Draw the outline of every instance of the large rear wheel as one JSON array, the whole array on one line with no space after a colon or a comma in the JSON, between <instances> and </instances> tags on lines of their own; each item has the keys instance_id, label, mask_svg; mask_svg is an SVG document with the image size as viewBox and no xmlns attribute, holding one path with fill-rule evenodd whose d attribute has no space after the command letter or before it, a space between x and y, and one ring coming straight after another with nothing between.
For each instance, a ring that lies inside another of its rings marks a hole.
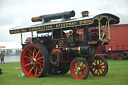
<instances>
[{"instance_id":1,"label":"large rear wheel","mask_svg":"<svg viewBox=\"0 0 128 85\"><path fill-rule=\"evenodd\" d=\"M22 53L21 58L21 65L22 69L26 76L31 77L41 77L46 75L48 71L49 67L49 60L48 56L49 58L48 52L45 47L39 44L29 44L29 45L25 47Z\"/></svg>"},{"instance_id":2,"label":"large rear wheel","mask_svg":"<svg viewBox=\"0 0 128 85\"><path fill-rule=\"evenodd\" d=\"M95 60L90 64L90 69L91 73L95 76L105 76L107 74L108 70L108 64L106 60L104 60L106 59L100 56L97 56L93 59Z\"/></svg>"},{"instance_id":3,"label":"large rear wheel","mask_svg":"<svg viewBox=\"0 0 128 85\"><path fill-rule=\"evenodd\" d=\"M82 61L76 62L76 60L74 59L71 64L70 66L70 70L71 74L74 78L79 80L84 79L86 79L88 77L89 73L89 67L87 62L86 61Z\"/></svg>"}]
</instances>

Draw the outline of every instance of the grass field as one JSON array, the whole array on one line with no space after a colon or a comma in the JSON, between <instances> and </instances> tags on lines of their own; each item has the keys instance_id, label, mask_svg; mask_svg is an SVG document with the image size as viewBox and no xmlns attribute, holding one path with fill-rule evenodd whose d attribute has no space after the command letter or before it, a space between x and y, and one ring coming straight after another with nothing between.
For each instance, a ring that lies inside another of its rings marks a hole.
<instances>
[{"instance_id":1,"label":"grass field","mask_svg":"<svg viewBox=\"0 0 128 85\"><path fill-rule=\"evenodd\" d=\"M17 76L20 75L22 72L22 70L13 70L13 68L18 68L20 67L20 63L18 62L12 63L0 64L0 68L2 68L3 72L4 73L0 75L0 85L128 85L128 60L123 60L119 61L113 60L106 60L108 61L109 69L107 75L103 77L97 77L93 76L90 72L90 74L86 80L77 80L72 77L70 73L70 70L67 74L63 75L46 75L46 77L40 78L35 78L21 77Z\"/></svg>"}]
</instances>

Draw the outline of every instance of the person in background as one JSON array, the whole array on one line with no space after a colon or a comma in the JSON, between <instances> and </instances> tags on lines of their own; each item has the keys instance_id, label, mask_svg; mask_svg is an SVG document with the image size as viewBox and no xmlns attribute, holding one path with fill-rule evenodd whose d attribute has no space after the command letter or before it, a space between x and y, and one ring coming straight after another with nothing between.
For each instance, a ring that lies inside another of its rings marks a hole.
<instances>
[{"instance_id":1,"label":"person in background","mask_svg":"<svg viewBox=\"0 0 128 85\"><path fill-rule=\"evenodd\" d=\"M73 42L73 31L70 31L69 34L68 39L68 43L72 44Z\"/></svg>"},{"instance_id":2,"label":"person in background","mask_svg":"<svg viewBox=\"0 0 128 85\"><path fill-rule=\"evenodd\" d=\"M0 56L1 60L1 64L2 62L5 63L4 58L5 55L2 50Z\"/></svg>"}]
</instances>

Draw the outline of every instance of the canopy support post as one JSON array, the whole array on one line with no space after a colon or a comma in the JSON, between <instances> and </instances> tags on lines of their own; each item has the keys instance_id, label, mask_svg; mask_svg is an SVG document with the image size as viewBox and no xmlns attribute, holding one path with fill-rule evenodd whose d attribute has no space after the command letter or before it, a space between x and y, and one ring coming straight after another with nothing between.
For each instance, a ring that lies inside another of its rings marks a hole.
<instances>
[{"instance_id":1,"label":"canopy support post","mask_svg":"<svg viewBox=\"0 0 128 85\"><path fill-rule=\"evenodd\" d=\"M31 36L33 39L33 31L31 31Z\"/></svg>"},{"instance_id":2,"label":"canopy support post","mask_svg":"<svg viewBox=\"0 0 128 85\"><path fill-rule=\"evenodd\" d=\"M108 21L108 35L110 41L110 31L109 20Z\"/></svg>"},{"instance_id":3,"label":"canopy support post","mask_svg":"<svg viewBox=\"0 0 128 85\"><path fill-rule=\"evenodd\" d=\"M23 44L22 33L21 31L21 46Z\"/></svg>"},{"instance_id":4,"label":"canopy support post","mask_svg":"<svg viewBox=\"0 0 128 85\"><path fill-rule=\"evenodd\" d=\"M53 39L53 29L52 31L52 41Z\"/></svg>"},{"instance_id":5,"label":"canopy support post","mask_svg":"<svg viewBox=\"0 0 128 85\"><path fill-rule=\"evenodd\" d=\"M99 18L98 22L99 34L99 40L101 40L101 35L100 26L101 22L100 24L100 20Z\"/></svg>"}]
</instances>

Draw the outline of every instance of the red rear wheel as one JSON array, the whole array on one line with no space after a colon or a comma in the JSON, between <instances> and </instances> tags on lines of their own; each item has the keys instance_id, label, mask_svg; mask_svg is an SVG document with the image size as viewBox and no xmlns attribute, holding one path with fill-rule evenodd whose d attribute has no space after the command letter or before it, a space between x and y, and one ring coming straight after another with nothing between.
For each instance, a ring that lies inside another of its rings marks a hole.
<instances>
[{"instance_id":1,"label":"red rear wheel","mask_svg":"<svg viewBox=\"0 0 128 85\"><path fill-rule=\"evenodd\" d=\"M29 44L29 45L25 47L22 53L21 58L21 66L26 76L31 77L38 77L45 76L47 73L49 67L49 63L48 58L49 57L47 53L47 50L42 45L36 44Z\"/></svg>"},{"instance_id":2,"label":"red rear wheel","mask_svg":"<svg viewBox=\"0 0 128 85\"><path fill-rule=\"evenodd\" d=\"M104 60L106 59L100 56L97 56L93 59L95 60L91 63L90 68L91 73L95 76L105 76L108 71L108 65L106 60Z\"/></svg>"},{"instance_id":3,"label":"red rear wheel","mask_svg":"<svg viewBox=\"0 0 128 85\"><path fill-rule=\"evenodd\" d=\"M82 62L84 61L76 62L76 60L74 59L71 64L70 69L71 73L74 78L79 80L84 79L86 79L88 77L89 73L89 67L87 62L86 61Z\"/></svg>"}]
</instances>

